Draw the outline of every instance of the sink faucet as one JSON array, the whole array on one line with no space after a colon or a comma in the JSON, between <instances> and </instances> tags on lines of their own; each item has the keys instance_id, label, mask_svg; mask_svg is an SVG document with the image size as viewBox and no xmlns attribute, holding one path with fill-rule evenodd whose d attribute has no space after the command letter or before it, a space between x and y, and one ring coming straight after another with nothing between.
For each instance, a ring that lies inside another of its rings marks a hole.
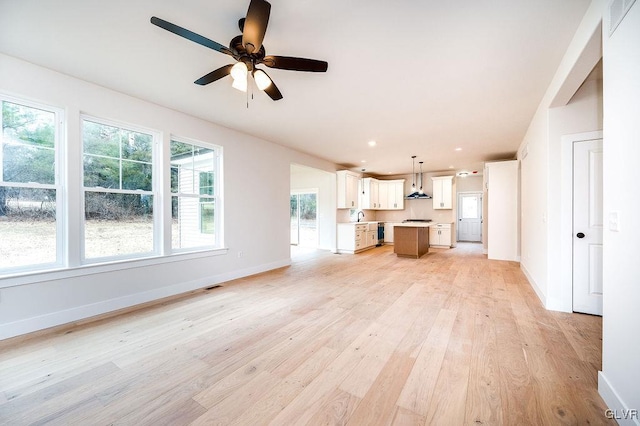
<instances>
[{"instance_id":1,"label":"sink faucet","mask_svg":"<svg viewBox=\"0 0 640 426\"><path fill-rule=\"evenodd\" d=\"M360 222L360 214L362 214L362 218L366 217L365 216L364 212L362 211L358 211L357 220L357 222Z\"/></svg>"}]
</instances>

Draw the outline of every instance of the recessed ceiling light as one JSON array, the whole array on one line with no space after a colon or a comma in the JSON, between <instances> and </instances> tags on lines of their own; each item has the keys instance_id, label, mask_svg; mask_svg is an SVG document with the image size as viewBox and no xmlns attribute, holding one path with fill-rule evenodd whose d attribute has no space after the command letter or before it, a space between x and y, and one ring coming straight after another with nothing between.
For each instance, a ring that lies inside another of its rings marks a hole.
<instances>
[{"instance_id":1,"label":"recessed ceiling light","mask_svg":"<svg viewBox=\"0 0 640 426\"><path fill-rule=\"evenodd\" d=\"M371 147L377 146L375 145L377 144L376 141L372 140L368 142L368 145Z\"/></svg>"},{"instance_id":2,"label":"recessed ceiling light","mask_svg":"<svg viewBox=\"0 0 640 426\"><path fill-rule=\"evenodd\" d=\"M361 160L361 163L366 163L366 160Z\"/></svg>"},{"instance_id":3,"label":"recessed ceiling light","mask_svg":"<svg viewBox=\"0 0 640 426\"><path fill-rule=\"evenodd\" d=\"M454 151L460 151L463 149L459 147L454 149L456 150Z\"/></svg>"},{"instance_id":4,"label":"recessed ceiling light","mask_svg":"<svg viewBox=\"0 0 640 426\"><path fill-rule=\"evenodd\" d=\"M449 169L453 169L454 167L455 166L451 165L450 164Z\"/></svg>"}]
</instances>

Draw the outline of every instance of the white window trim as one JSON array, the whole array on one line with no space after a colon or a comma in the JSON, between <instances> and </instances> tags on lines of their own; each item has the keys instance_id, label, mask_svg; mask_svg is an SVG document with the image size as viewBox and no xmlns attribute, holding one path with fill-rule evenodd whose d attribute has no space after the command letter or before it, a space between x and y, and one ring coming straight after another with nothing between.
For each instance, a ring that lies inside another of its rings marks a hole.
<instances>
[{"instance_id":1,"label":"white window trim","mask_svg":"<svg viewBox=\"0 0 640 426\"><path fill-rule=\"evenodd\" d=\"M213 150L214 156L215 177L214 180L214 196L203 196L195 193L171 192L170 185L168 191L171 197L175 196L180 197L207 198L211 198L215 205L215 219L214 224L216 231L214 244L205 246L175 249L171 244L171 235L167 238L168 242L168 249L170 254L180 254L200 250L216 250L223 249L224 245L224 232L223 227L224 221L223 214L223 195L222 190L223 186L222 181L224 179L223 166L223 147L218 145L191 138L179 136L172 134L169 139L169 146L172 141L189 144ZM171 161L169 147L166 170L170 173ZM165 214L171 219L171 202L168 202Z\"/></svg>"},{"instance_id":2,"label":"white window trim","mask_svg":"<svg viewBox=\"0 0 640 426\"><path fill-rule=\"evenodd\" d=\"M54 177L54 184L22 183L5 182L4 185L9 186L49 189L55 189L56 193L56 260L53 262L3 269L2 274L36 273L62 267L67 266L66 238L65 231L67 227L67 201L64 174L67 143L66 142L66 133L64 109L24 98L20 98L0 93L0 108L3 101L53 113L55 122L54 141L54 160L55 164ZM0 128L0 179L3 173L3 158L2 147L4 139L4 135ZM2 112L0 109L0 122Z\"/></svg>"},{"instance_id":3,"label":"white window trim","mask_svg":"<svg viewBox=\"0 0 640 426\"><path fill-rule=\"evenodd\" d=\"M160 200L162 192L161 185L164 168L160 160L159 147L163 136L159 131L130 123L101 118L86 114L80 114L79 154L80 164L78 169L81 194L79 207L81 220L80 247L80 254L79 265L99 264L127 260L135 260L145 258L151 258L161 254L160 246L162 219L158 213L161 208ZM151 195L153 199L153 223L152 240L153 246L152 250L147 252L90 258L86 258L85 195L88 192ZM84 145L83 130L85 121L129 131L147 134L152 137L152 190L131 190L94 187L84 187Z\"/></svg>"}]
</instances>

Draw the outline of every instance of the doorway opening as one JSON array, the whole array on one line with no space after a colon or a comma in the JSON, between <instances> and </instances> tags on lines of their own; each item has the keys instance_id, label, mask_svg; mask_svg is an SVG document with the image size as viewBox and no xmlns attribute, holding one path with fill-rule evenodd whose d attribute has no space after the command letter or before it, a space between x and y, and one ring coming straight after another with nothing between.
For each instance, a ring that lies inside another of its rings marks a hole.
<instances>
[{"instance_id":1,"label":"doorway opening","mask_svg":"<svg viewBox=\"0 0 640 426\"><path fill-rule=\"evenodd\" d=\"M482 242L482 192L462 192L458 194L458 207L457 212L458 216L457 237L457 241L466 242Z\"/></svg>"},{"instance_id":2,"label":"doorway opening","mask_svg":"<svg viewBox=\"0 0 640 426\"><path fill-rule=\"evenodd\" d=\"M318 244L317 201L317 191L306 190L308 191L292 191L290 198L290 243L295 246L309 248L317 248Z\"/></svg>"}]
</instances>

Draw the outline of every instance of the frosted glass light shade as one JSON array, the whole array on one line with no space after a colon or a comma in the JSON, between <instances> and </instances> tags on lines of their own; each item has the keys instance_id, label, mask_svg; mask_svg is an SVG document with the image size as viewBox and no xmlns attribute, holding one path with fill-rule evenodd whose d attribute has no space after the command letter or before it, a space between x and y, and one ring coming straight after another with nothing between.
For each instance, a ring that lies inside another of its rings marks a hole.
<instances>
[{"instance_id":1,"label":"frosted glass light shade","mask_svg":"<svg viewBox=\"0 0 640 426\"><path fill-rule=\"evenodd\" d=\"M233 79L235 80L239 80L241 79L246 80L246 78L248 73L248 69L245 63L243 62L238 62L231 68L231 72L230 73Z\"/></svg>"},{"instance_id":2,"label":"frosted glass light shade","mask_svg":"<svg viewBox=\"0 0 640 426\"><path fill-rule=\"evenodd\" d=\"M232 87L243 92L247 92L247 81L246 77L242 78L237 78L233 80Z\"/></svg>"},{"instance_id":3,"label":"frosted glass light shade","mask_svg":"<svg viewBox=\"0 0 640 426\"><path fill-rule=\"evenodd\" d=\"M264 90L271 85L272 81L271 80L264 71L260 70L256 70L253 74L254 79L257 86L259 90Z\"/></svg>"}]
</instances>

